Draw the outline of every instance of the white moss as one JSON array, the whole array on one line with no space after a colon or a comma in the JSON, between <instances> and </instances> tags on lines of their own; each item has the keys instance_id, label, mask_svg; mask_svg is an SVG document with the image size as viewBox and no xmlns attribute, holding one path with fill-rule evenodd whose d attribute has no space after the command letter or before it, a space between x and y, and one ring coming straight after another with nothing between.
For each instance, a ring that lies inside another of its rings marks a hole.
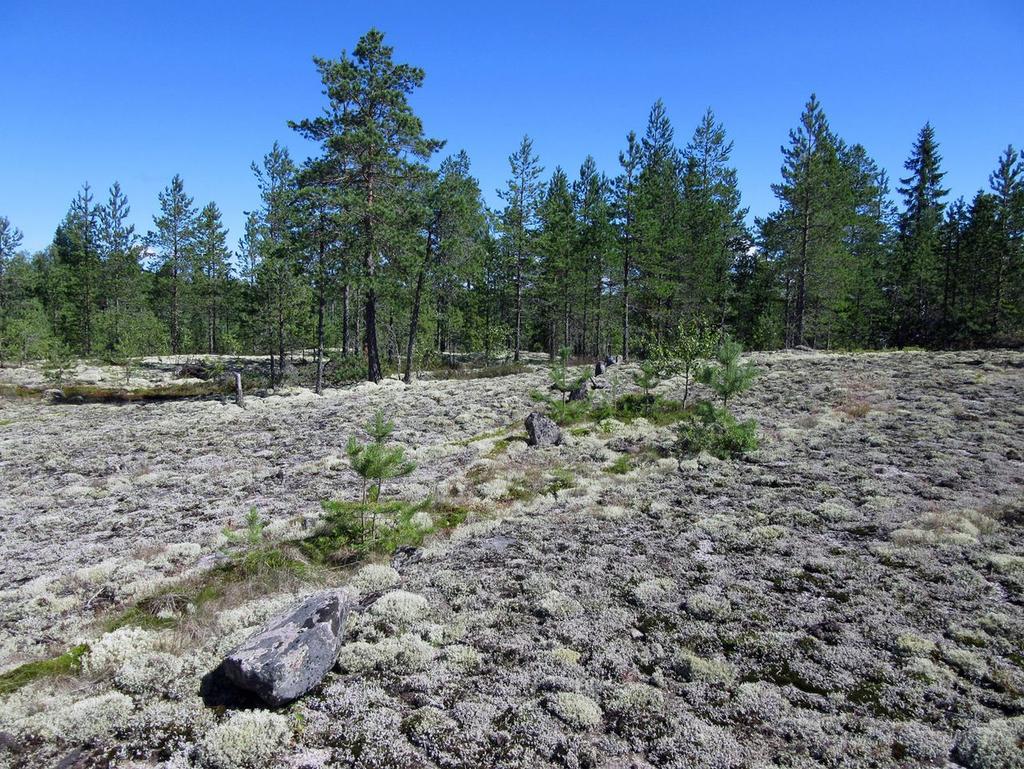
<instances>
[{"instance_id":1,"label":"white moss","mask_svg":"<svg viewBox=\"0 0 1024 769\"><path fill-rule=\"evenodd\" d=\"M998 572L1002 574L1024 576L1024 556L1019 556L1010 554L990 553L987 557L989 565Z\"/></svg>"},{"instance_id":2,"label":"white moss","mask_svg":"<svg viewBox=\"0 0 1024 769\"><path fill-rule=\"evenodd\" d=\"M426 615L429 610L429 605L426 599L420 595L402 590L394 590L384 595L372 604L370 611L373 616L395 626L404 626L412 623Z\"/></svg>"},{"instance_id":3,"label":"white moss","mask_svg":"<svg viewBox=\"0 0 1024 769\"><path fill-rule=\"evenodd\" d=\"M701 592L689 595L686 599L685 603L687 611L692 615L700 619L709 620L721 620L726 618L732 611L731 603L723 597Z\"/></svg>"},{"instance_id":4,"label":"white moss","mask_svg":"<svg viewBox=\"0 0 1024 769\"><path fill-rule=\"evenodd\" d=\"M360 569L351 580L350 585L362 593L372 593L389 589L399 582L400 576L396 570L389 566L381 564L370 564Z\"/></svg>"},{"instance_id":5,"label":"white moss","mask_svg":"<svg viewBox=\"0 0 1024 769\"><path fill-rule=\"evenodd\" d=\"M659 690L649 685L641 683L626 683L612 690L607 699L607 708L610 712L633 719L642 719L646 716L661 713L665 707L665 701L664 694Z\"/></svg>"},{"instance_id":6,"label":"white moss","mask_svg":"<svg viewBox=\"0 0 1024 769\"><path fill-rule=\"evenodd\" d=\"M344 645L339 653L338 666L344 672L362 674L373 671L401 673L410 673L423 670L436 655L436 650L422 639L412 634L405 634L399 637L383 639L377 642L355 641Z\"/></svg>"},{"instance_id":7,"label":"white moss","mask_svg":"<svg viewBox=\"0 0 1024 769\"><path fill-rule=\"evenodd\" d=\"M260 769L271 765L291 739L291 729L288 721L283 715L255 710L235 713L226 721L210 729L203 737L199 745L198 753L203 764L211 769Z\"/></svg>"},{"instance_id":8,"label":"white moss","mask_svg":"<svg viewBox=\"0 0 1024 769\"><path fill-rule=\"evenodd\" d=\"M637 603L643 606L648 606L656 603L664 599L670 590L676 586L673 580L665 578L657 578L644 581L636 585L632 591L633 596Z\"/></svg>"},{"instance_id":9,"label":"white moss","mask_svg":"<svg viewBox=\"0 0 1024 769\"><path fill-rule=\"evenodd\" d=\"M451 664L456 667L465 671L473 671L479 669L482 661L480 653L472 647L467 645L455 644L445 648L444 653L444 658Z\"/></svg>"},{"instance_id":10,"label":"white moss","mask_svg":"<svg viewBox=\"0 0 1024 769\"><path fill-rule=\"evenodd\" d=\"M957 744L956 755L959 761L970 769L1024 769L1024 715L1018 717L994 720L986 724L969 729Z\"/></svg>"},{"instance_id":11,"label":"white moss","mask_svg":"<svg viewBox=\"0 0 1024 769\"><path fill-rule=\"evenodd\" d=\"M701 657L687 648L679 648L676 653L674 661L675 666L691 681L697 681L726 686L731 685L736 679L736 670L730 663Z\"/></svg>"},{"instance_id":12,"label":"white moss","mask_svg":"<svg viewBox=\"0 0 1024 769\"><path fill-rule=\"evenodd\" d=\"M544 703L547 709L571 727L578 730L592 729L602 723L602 711L598 704L591 698L581 694L569 692L559 692L546 698Z\"/></svg>"},{"instance_id":13,"label":"white moss","mask_svg":"<svg viewBox=\"0 0 1024 769\"><path fill-rule=\"evenodd\" d=\"M97 675L118 671L127 661L137 658L142 654L154 650L160 639L160 635L132 626L125 626L106 634L99 639L90 643L88 653L83 660L83 671L91 675Z\"/></svg>"},{"instance_id":14,"label":"white moss","mask_svg":"<svg viewBox=\"0 0 1024 769\"><path fill-rule=\"evenodd\" d=\"M163 652L142 653L143 654L125 661L114 677L114 683L117 688L130 694L149 695L163 692L180 674L182 666L182 660L174 655Z\"/></svg>"},{"instance_id":15,"label":"white moss","mask_svg":"<svg viewBox=\"0 0 1024 769\"><path fill-rule=\"evenodd\" d=\"M573 598L564 594L557 590L551 590L542 597L539 603L540 608L548 615L556 619L568 619L580 616L585 612L583 606Z\"/></svg>"},{"instance_id":16,"label":"white moss","mask_svg":"<svg viewBox=\"0 0 1024 769\"><path fill-rule=\"evenodd\" d=\"M80 700L62 707L49 706L46 710L30 717L22 725L26 730L48 738L57 739L70 743L81 743L91 740L108 738L126 722L133 710L132 698L119 692L108 692Z\"/></svg>"}]
</instances>

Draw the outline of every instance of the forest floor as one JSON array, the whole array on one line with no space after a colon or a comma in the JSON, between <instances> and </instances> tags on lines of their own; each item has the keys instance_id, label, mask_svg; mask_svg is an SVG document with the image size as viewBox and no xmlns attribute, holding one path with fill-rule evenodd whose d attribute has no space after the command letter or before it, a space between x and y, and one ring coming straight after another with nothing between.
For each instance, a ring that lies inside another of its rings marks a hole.
<instances>
[{"instance_id":1,"label":"forest floor","mask_svg":"<svg viewBox=\"0 0 1024 769\"><path fill-rule=\"evenodd\" d=\"M36 398L0 398L0 673L75 649L67 675L42 676L0 696L0 766L239 767L711 767L900 767L963 765L976 769L1024 767L1024 353L992 352L837 354L789 352L751 355L762 375L734 405L739 416L758 420L761 448L741 460L672 457L673 430L644 419L581 423L565 431L563 446L531 449L521 438L532 391L546 386L543 369L496 378L359 385L317 396L303 389L247 400L247 409L215 400L46 406ZM344 444L380 407L398 424L393 439L409 447L418 469L384 489L386 499L437 499L468 513L466 522L429 540L416 558L315 572L317 576L237 585L204 603L180 586L199 584L222 559L225 526L237 527L252 506L270 522L266 536L281 541L307 536L321 518L323 500L359 498L359 481L346 464ZM197 694L202 676L269 618L325 584L394 592L364 613L352 616L338 667L308 696L273 714L208 708ZM131 614L149 596L184 597L156 617ZM616 384L597 398L628 390L630 366L616 366L604 376ZM681 383L670 379L658 391L676 397Z\"/></svg>"}]
</instances>

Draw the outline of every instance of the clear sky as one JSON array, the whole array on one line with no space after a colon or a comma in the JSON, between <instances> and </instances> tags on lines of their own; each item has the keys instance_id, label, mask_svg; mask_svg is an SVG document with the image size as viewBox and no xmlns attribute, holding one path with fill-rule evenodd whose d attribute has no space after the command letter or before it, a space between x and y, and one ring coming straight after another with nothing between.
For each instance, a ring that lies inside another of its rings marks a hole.
<instances>
[{"instance_id":1,"label":"clear sky","mask_svg":"<svg viewBox=\"0 0 1024 769\"><path fill-rule=\"evenodd\" d=\"M373 25L383 30L398 59L426 69L426 83L413 99L429 135L449 140L446 150L466 149L491 205L506 175L508 155L527 131L548 172L560 164L573 175L589 152L607 174L617 173L617 154L629 129L642 133L651 102L664 98L680 144L685 144L704 109L711 105L735 142L734 160L750 215L764 215L775 206L770 186L779 176L780 150L810 91L816 91L835 130L849 142L859 142L895 178L917 132L927 119L935 125L953 193L969 196L983 185L1005 145L1024 146L1024 4L1021 0L841 2L512 2L262 2L49 2L45 0L0 0L0 212L23 230L27 249L46 245L80 184L88 180L103 198L114 179L121 181L140 232L150 229L158 191L178 172L199 205L215 199L236 243L245 211L258 205L249 164L281 139L301 161L315 150L289 130L285 121L315 115L324 103L311 55L337 56Z\"/></svg>"}]
</instances>

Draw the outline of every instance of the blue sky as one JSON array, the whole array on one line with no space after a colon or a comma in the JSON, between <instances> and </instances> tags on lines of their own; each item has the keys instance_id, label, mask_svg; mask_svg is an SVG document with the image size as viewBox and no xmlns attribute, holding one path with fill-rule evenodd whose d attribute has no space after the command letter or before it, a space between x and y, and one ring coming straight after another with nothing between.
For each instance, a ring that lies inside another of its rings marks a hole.
<instances>
[{"instance_id":1,"label":"blue sky","mask_svg":"<svg viewBox=\"0 0 1024 769\"><path fill-rule=\"evenodd\" d=\"M447 150L466 149L490 204L507 173L507 157L527 131L549 173L559 163L573 175L588 152L611 175L628 129L642 133L651 102L663 97L682 145L707 105L713 108L735 142L734 160L750 215L763 215L775 207L770 185L779 177L780 149L811 90L817 92L836 131L849 142L860 142L896 178L917 131L927 119L936 126L949 186L968 197L983 185L1006 143L1024 146L1024 4L1018 0L965 2L743 2L517 3L263 2L46 2L42 0L1 0L0 9L0 212L24 231L26 248L44 247L82 181L89 181L102 195L116 178L127 193L139 231L150 229L158 191L178 172L198 204L217 201L236 243L245 211L258 203L249 164L279 139L301 160L315 150L287 128L286 121L317 114L323 101L311 55L337 56L372 25L384 30L398 60L424 67L428 78L413 102L430 135L448 140Z\"/></svg>"}]
</instances>

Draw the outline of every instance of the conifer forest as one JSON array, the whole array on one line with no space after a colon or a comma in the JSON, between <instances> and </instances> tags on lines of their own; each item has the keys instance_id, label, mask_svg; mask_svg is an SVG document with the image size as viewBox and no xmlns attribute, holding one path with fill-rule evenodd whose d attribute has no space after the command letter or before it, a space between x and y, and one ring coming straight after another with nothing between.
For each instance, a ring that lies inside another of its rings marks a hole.
<instances>
[{"instance_id":1,"label":"conifer forest","mask_svg":"<svg viewBox=\"0 0 1024 769\"><path fill-rule=\"evenodd\" d=\"M379 3L132 3L115 10L43 0L0 9L0 103L17 107L0 130L0 769L1024 769L1024 172L1019 95L1021 11L1010 3L846 5L752 2L437 6ZM348 45L337 57L299 57L341 38ZM60 183L111 165L115 178Z\"/></svg>"},{"instance_id":2,"label":"conifer forest","mask_svg":"<svg viewBox=\"0 0 1024 769\"><path fill-rule=\"evenodd\" d=\"M925 123L916 136L907 136L907 162L892 175L873 161L869 149L831 129L824 106L812 93L782 146L776 210L749 227L727 129L708 108L693 127L671 125L661 100L653 104L643 126L624 130L618 168L601 168L587 155L577 169L547 168L527 135L510 152L500 208L486 207L468 155L431 136L408 104L408 96L423 86L423 70L397 61L382 33L372 30L344 57L314 62L324 90L324 114L290 120L288 126L319 145L321 153L303 161L276 144L251 166L259 199L236 241L225 231L217 202L195 202L181 176L173 176L159 197L160 212L145 233L129 224L130 199L116 180L106 192L85 184L74 194L49 246L36 254L22 251L17 223L0 217L0 354L6 360L40 359L55 352L94 357L192 353L265 355L279 369L286 350L335 351L332 369L352 375L359 357L364 376L377 382L385 371L427 367L451 353L475 353L487 358L570 348L573 355L636 355L672 333L681 320L703 317L754 349L808 346L817 349L960 348L1019 343L1024 332L1024 161L1011 143L992 163L988 189L951 191L943 183L941 127Z\"/></svg>"}]
</instances>

